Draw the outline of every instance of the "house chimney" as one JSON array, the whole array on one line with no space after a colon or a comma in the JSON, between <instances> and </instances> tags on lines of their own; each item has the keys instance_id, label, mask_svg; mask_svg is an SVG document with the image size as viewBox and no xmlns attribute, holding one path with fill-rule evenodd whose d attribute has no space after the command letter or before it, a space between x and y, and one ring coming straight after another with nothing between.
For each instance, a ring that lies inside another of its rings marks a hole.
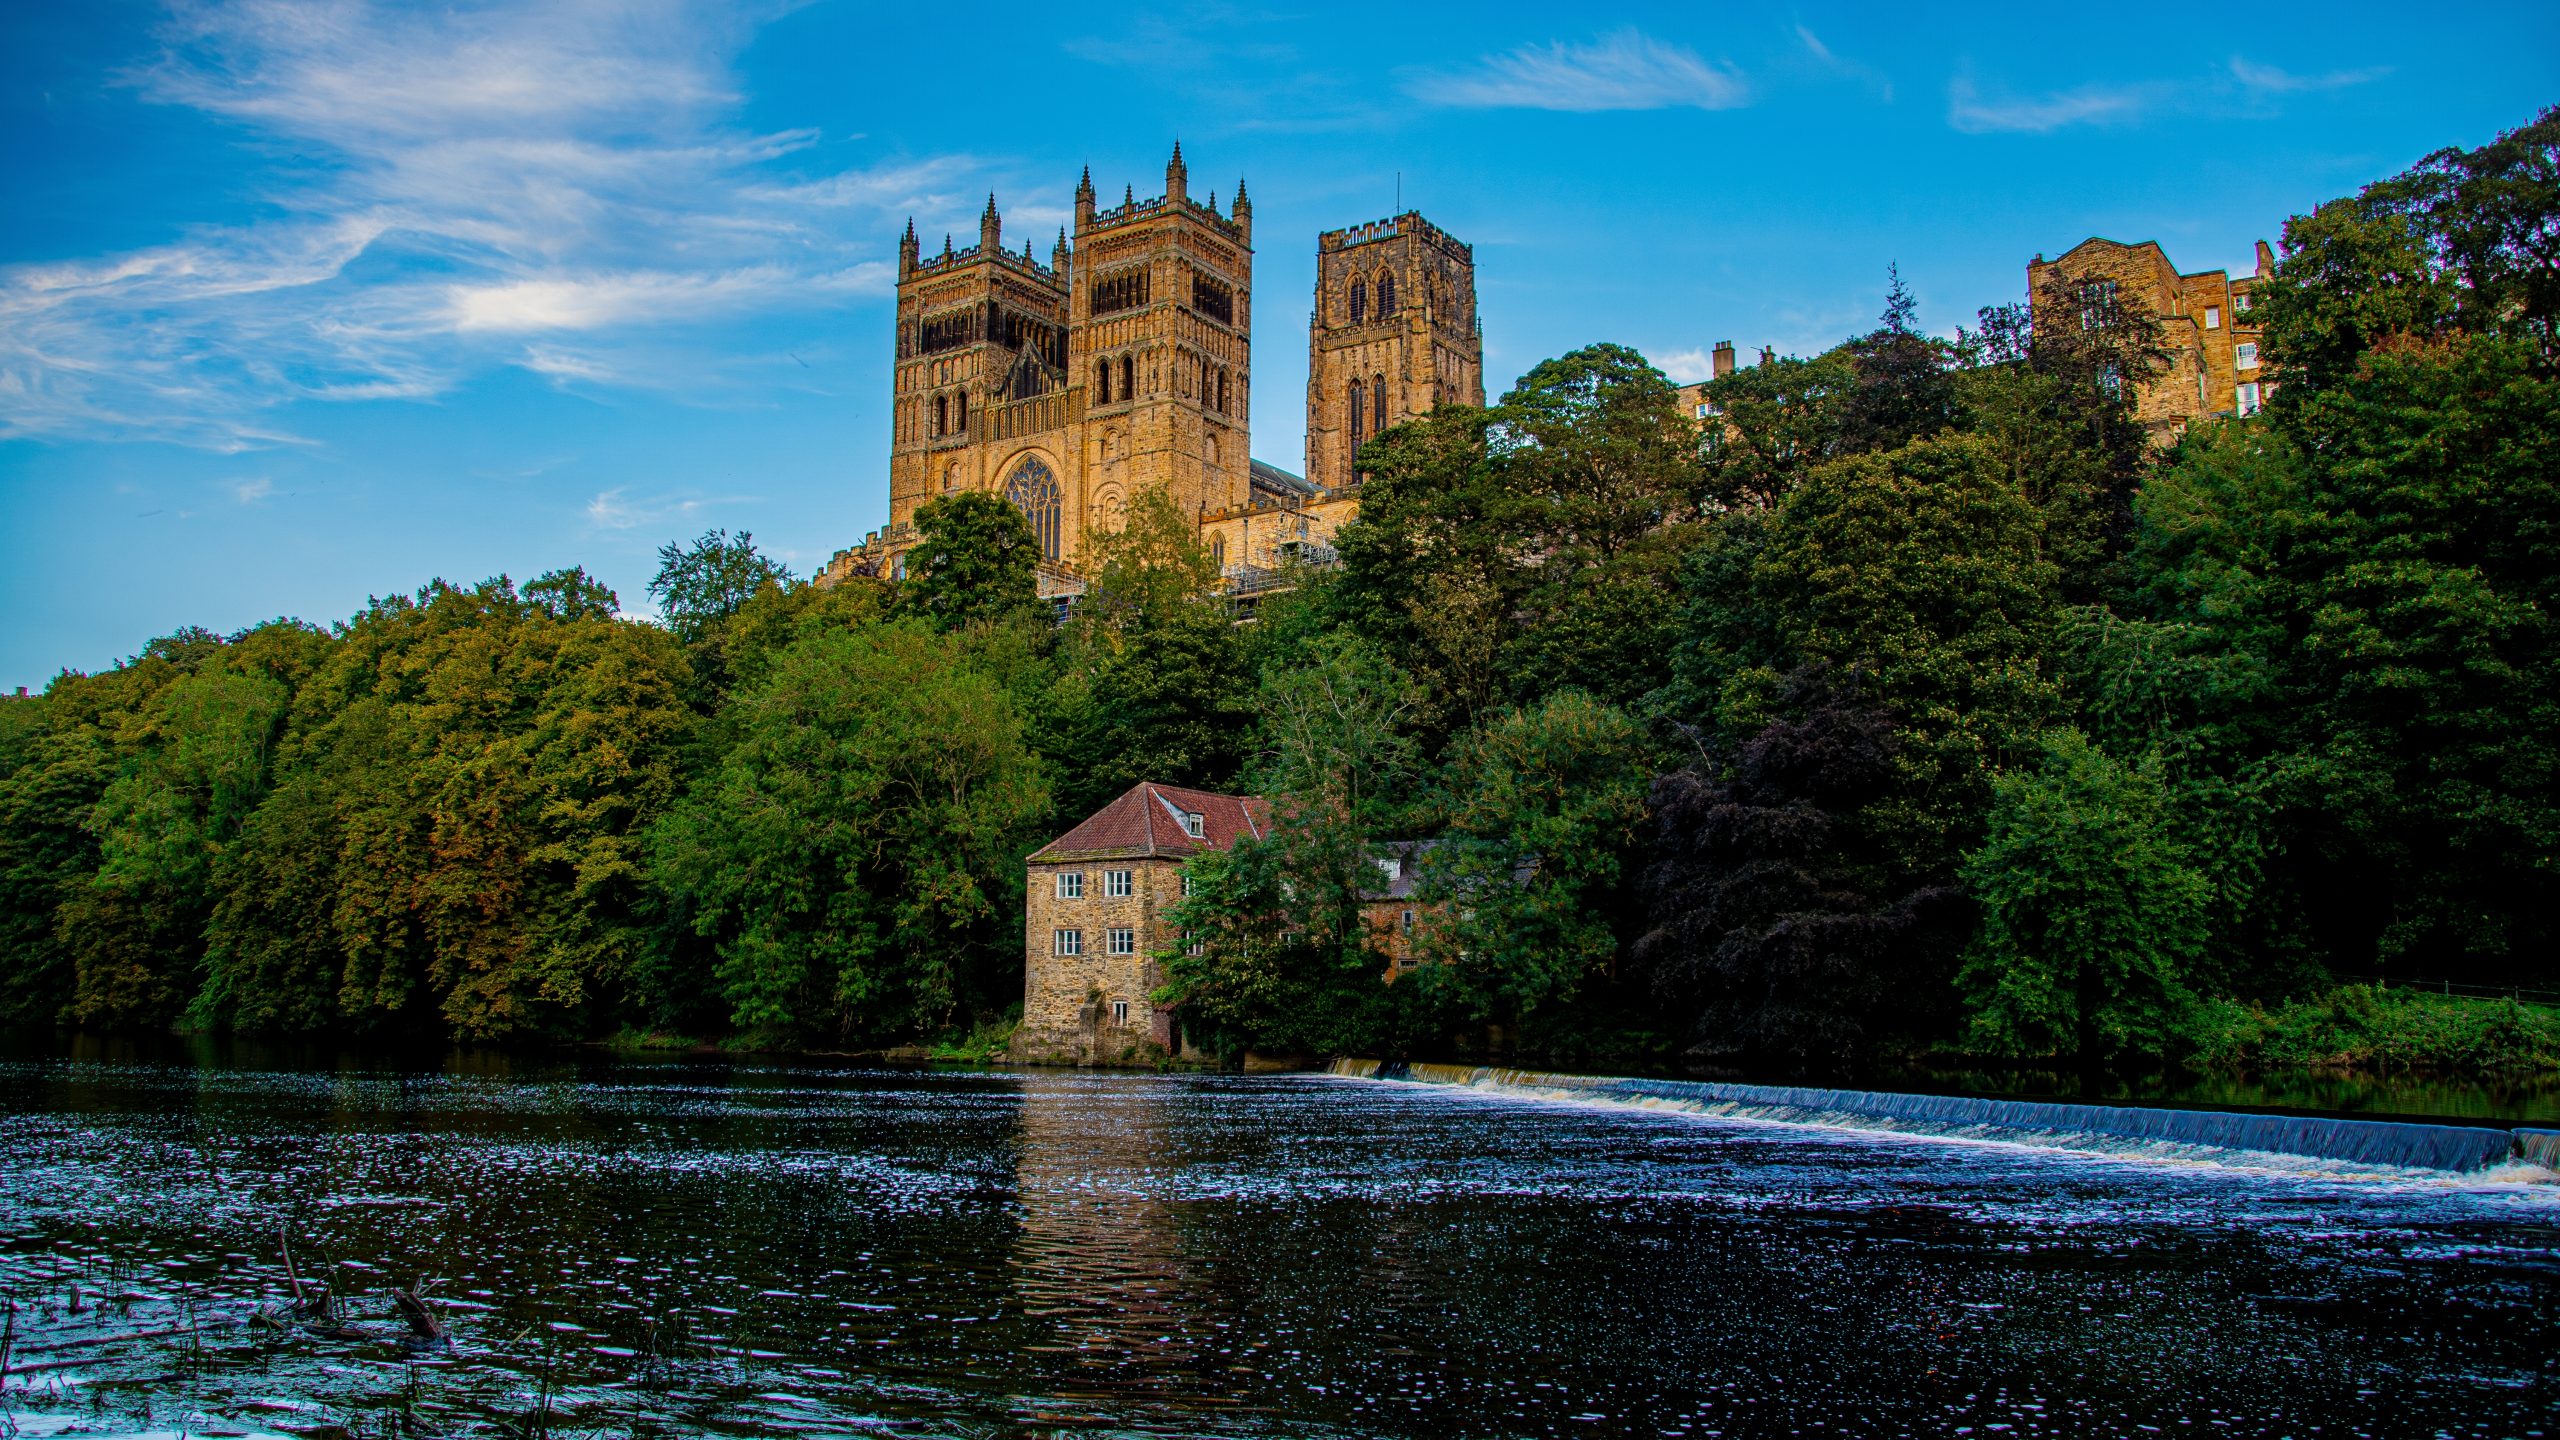
<instances>
[{"instance_id":1,"label":"house chimney","mask_svg":"<svg viewBox=\"0 0 2560 1440\"><path fill-rule=\"evenodd\" d=\"M1712 378L1720 380L1732 374L1735 368L1736 354L1734 343L1729 340L1721 340L1715 343L1712 352Z\"/></svg>"},{"instance_id":2,"label":"house chimney","mask_svg":"<svg viewBox=\"0 0 2560 1440\"><path fill-rule=\"evenodd\" d=\"M2268 242L2261 239L2255 243L2256 275L2259 279L2270 277L2274 268L2275 258Z\"/></svg>"}]
</instances>

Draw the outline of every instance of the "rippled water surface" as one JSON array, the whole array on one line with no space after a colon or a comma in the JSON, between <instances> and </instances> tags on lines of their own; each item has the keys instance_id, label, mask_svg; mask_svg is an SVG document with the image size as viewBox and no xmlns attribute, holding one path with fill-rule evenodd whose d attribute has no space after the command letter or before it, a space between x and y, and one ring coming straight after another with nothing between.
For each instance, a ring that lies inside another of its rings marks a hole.
<instances>
[{"instance_id":1,"label":"rippled water surface","mask_svg":"<svg viewBox=\"0 0 2560 1440\"><path fill-rule=\"evenodd\" d=\"M30 1058L0 1063L0 1285L13 1303L0 1434L685 1434L1440 1436L1611 1435L2560 1435L2560 1186L2339 1179L1749 1124L1319 1077L1191 1078L613 1063L303 1070ZM354 1336L281 1335L240 1322L288 1295L279 1236L344 1299ZM403 1346L385 1288L429 1278L456 1336L450 1353Z\"/></svg>"}]
</instances>

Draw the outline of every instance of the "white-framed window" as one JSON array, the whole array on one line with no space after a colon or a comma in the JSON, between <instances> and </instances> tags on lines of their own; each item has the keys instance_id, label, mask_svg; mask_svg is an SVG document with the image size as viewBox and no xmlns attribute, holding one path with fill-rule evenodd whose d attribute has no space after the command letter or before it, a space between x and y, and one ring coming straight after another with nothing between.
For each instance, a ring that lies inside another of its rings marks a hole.
<instances>
[{"instance_id":1,"label":"white-framed window","mask_svg":"<svg viewBox=\"0 0 2560 1440\"><path fill-rule=\"evenodd\" d=\"M1198 813L1185 813L1182 818L1186 834L1192 838L1203 838L1205 834L1205 816Z\"/></svg>"},{"instance_id":2,"label":"white-framed window","mask_svg":"<svg viewBox=\"0 0 2560 1440\"><path fill-rule=\"evenodd\" d=\"M2261 388L2257 382L2243 382L2236 387L2236 414L2246 417L2257 413L2262 409Z\"/></svg>"},{"instance_id":3,"label":"white-framed window","mask_svg":"<svg viewBox=\"0 0 2560 1440\"><path fill-rule=\"evenodd\" d=\"M1129 1019L1130 1003L1124 1000L1111 1002L1111 1012L1114 1025L1121 1026L1127 1026Z\"/></svg>"},{"instance_id":4,"label":"white-framed window","mask_svg":"<svg viewBox=\"0 0 2560 1440\"><path fill-rule=\"evenodd\" d=\"M2239 292L2233 296L2233 306L2235 313L2248 313L2252 307L2250 294L2246 292Z\"/></svg>"},{"instance_id":5,"label":"white-framed window","mask_svg":"<svg viewBox=\"0 0 2560 1440\"><path fill-rule=\"evenodd\" d=\"M1081 934L1080 930L1060 928L1053 932L1053 953L1058 956L1066 957L1081 955Z\"/></svg>"},{"instance_id":6,"label":"white-framed window","mask_svg":"<svg viewBox=\"0 0 2560 1440\"><path fill-rule=\"evenodd\" d=\"M1206 941L1197 931L1186 933L1185 953L1192 956L1200 956L1205 954Z\"/></svg>"},{"instance_id":7,"label":"white-framed window","mask_svg":"<svg viewBox=\"0 0 2560 1440\"><path fill-rule=\"evenodd\" d=\"M1181 894L1184 899L1192 898L1196 893L1196 878L1186 870L1181 876Z\"/></svg>"},{"instance_id":8,"label":"white-framed window","mask_svg":"<svg viewBox=\"0 0 2560 1440\"><path fill-rule=\"evenodd\" d=\"M1116 956L1132 955L1135 951L1135 932L1133 927L1114 927L1107 930L1107 950L1109 954Z\"/></svg>"},{"instance_id":9,"label":"white-framed window","mask_svg":"<svg viewBox=\"0 0 2560 1440\"><path fill-rule=\"evenodd\" d=\"M1702 419L1707 418L1715 414L1714 406L1709 402L1702 400L1696 404L1694 411L1695 418Z\"/></svg>"},{"instance_id":10,"label":"white-framed window","mask_svg":"<svg viewBox=\"0 0 2560 1440\"><path fill-rule=\"evenodd\" d=\"M1056 874L1056 899L1081 899L1083 894L1083 872L1062 872Z\"/></svg>"},{"instance_id":11,"label":"white-framed window","mask_svg":"<svg viewBox=\"0 0 2560 1440\"><path fill-rule=\"evenodd\" d=\"M2205 307L2203 319L2203 328L2207 330L2220 329L2222 316L2220 307Z\"/></svg>"},{"instance_id":12,"label":"white-framed window","mask_svg":"<svg viewBox=\"0 0 2560 1440\"><path fill-rule=\"evenodd\" d=\"M2242 370L2251 370L2259 367L2258 346L2256 342L2243 342L2235 346L2235 368Z\"/></svg>"},{"instance_id":13,"label":"white-framed window","mask_svg":"<svg viewBox=\"0 0 2560 1440\"><path fill-rule=\"evenodd\" d=\"M1403 933L1409 934L1414 930L1416 919L1416 912L1412 909L1406 909L1401 912L1400 923L1400 928Z\"/></svg>"},{"instance_id":14,"label":"white-framed window","mask_svg":"<svg viewBox=\"0 0 2560 1440\"><path fill-rule=\"evenodd\" d=\"M1132 894L1132 871L1124 869L1104 871L1104 898L1126 898Z\"/></svg>"}]
</instances>

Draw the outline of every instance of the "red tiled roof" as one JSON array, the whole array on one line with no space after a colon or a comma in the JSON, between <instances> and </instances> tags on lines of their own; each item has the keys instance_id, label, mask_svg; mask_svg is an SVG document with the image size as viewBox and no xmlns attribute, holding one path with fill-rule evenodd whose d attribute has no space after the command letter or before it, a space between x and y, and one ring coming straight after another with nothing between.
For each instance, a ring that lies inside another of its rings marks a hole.
<instances>
[{"instance_id":1,"label":"red tiled roof","mask_svg":"<svg viewBox=\"0 0 2560 1440\"><path fill-rule=\"evenodd\" d=\"M1242 837L1260 838L1269 832L1269 802L1257 797L1242 797L1141 782L1029 857L1034 862L1088 855L1178 857L1209 849L1226 850ZM1203 817L1203 835L1197 839L1188 834L1182 817L1188 813Z\"/></svg>"}]
</instances>

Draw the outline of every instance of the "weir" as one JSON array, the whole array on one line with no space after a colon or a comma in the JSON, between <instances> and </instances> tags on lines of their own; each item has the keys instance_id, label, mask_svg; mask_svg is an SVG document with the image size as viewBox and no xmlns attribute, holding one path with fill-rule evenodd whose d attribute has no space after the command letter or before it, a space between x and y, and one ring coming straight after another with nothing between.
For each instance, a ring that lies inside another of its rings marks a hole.
<instances>
[{"instance_id":1,"label":"weir","mask_svg":"<svg viewBox=\"0 0 2560 1440\"><path fill-rule=\"evenodd\" d=\"M1329 1068L1335 1076L1421 1082L1780 1122L1985 1139L2103 1138L2299 1156L2393 1167L2457 1172L2480 1171L2519 1158L2560 1171L2560 1131L2006 1100L1993 1098L1601 1076L1439 1064L1341 1058Z\"/></svg>"}]
</instances>

